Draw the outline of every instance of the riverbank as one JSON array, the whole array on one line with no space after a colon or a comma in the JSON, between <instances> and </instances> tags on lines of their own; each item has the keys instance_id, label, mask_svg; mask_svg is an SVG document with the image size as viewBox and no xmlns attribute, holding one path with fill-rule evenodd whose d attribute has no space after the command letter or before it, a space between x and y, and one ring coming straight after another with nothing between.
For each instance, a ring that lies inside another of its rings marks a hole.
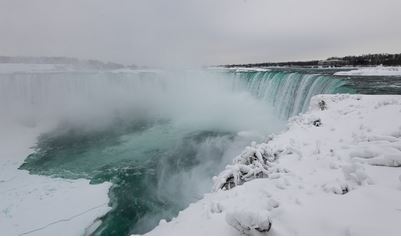
<instances>
[{"instance_id":1,"label":"riverbank","mask_svg":"<svg viewBox=\"0 0 401 238\"><path fill-rule=\"evenodd\" d=\"M376 67L366 67L353 69L348 71L343 71L337 72L333 75L346 76L401 76L401 67L390 67L378 66Z\"/></svg>"},{"instance_id":2,"label":"riverbank","mask_svg":"<svg viewBox=\"0 0 401 238\"><path fill-rule=\"evenodd\" d=\"M9 122L7 126L3 125L0 138L0 230L2 235L79 235L88 234L99 225L99 222L93 222L99 217L105 214L111 209L108 205L109 200L108 193L111 183L106 183L95 185L90 185L88 180L83 179L71 180L34 175L30 175L28 171L17 169L28 155L33 152L32 146L34 146L39 135L46 129L39 127L30 127L19 125Z\"/></svg>"},{"instance_id":3,"label":"riverbank","mask_svg":"<svg viewBox=\"0 0 401 238\"><path fill-rule=\"evenodd\" d=\"M238 235L242 234L275 235L400 235L401 205L401 125L401 96L387 95L374 96L364 95L319 95L312 98L308 112L291 119L286 131L261 144L253 144L245 149L219 176L215 177L215 191L205 195L203 199L191 205L170 222L163 221L147 235Z\"/></svg>"}]
</instances>

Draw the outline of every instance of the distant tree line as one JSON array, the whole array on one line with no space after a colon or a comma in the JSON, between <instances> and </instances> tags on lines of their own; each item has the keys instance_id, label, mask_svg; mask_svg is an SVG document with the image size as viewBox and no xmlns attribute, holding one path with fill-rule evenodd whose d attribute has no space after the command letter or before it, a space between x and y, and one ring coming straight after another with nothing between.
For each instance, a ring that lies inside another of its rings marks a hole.
<instances>
[{"instance_id":1,"label":"distant tree line","mask_svg":"<svg viewBox=\"0 0 401 238\"><path fill-rule=\"evenodd\" d=\"M289 67L293 66L304 67L316 67L321 66L326 67L333 66L331 67L352 66L375 66L379 65L388 66L401 66L401 54L365 54L367 55L355 56L335 57L331 57L325 60L300 61L278 62L255 63L247 64L240 64L220 65L228 68L233 67L273 67L282 66Z\"/></svg>"},{"instance_id":2,"label":"distant tree line","mask_svg":"<svg viewBox=\"0 0 401 238\"><path fill-rule=\"evenodd\" d=\"M355 66L361 65L365 66L366 65L374 65L395 66L400 66L401 64L401 54L366 54L368 55L356 56L348 56L341 58L345 62L350 65L357 65ZM330 58L327 60L329 60L334 58Z\"/></svg>"}]
</instances>

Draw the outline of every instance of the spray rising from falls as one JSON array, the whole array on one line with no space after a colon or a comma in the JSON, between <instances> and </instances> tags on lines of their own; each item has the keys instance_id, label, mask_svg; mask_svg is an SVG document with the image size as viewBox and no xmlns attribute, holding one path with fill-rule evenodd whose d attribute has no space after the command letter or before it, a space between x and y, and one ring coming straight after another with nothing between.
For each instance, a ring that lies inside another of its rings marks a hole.
<instances>
[{"instance_id":1,"label":"spray rising from falls","mask_svg":"<svg viewBox=\"0 0 401 238\"><path fill-rule=\"evenodd\" d=\"M192 106L201 106L201 104L213 104L209 98L221 101L219 95L227 95L230 88L237 92L247 91L252 96L275 108L275 112L284 119L302 112L306 111L312 96L319 94L348 93L353 91L347 87L347 82L327 75L311 74L273 70L229 70L221 74L200 75L194 70L178 76L161 72L114 73L109 72L97 73L54 73L32 74L26 73L18 74L0 74L0 91L1 109L12 114L24 113L28 116L45 117L53 116L68 117L71 113L74 117L86 115L88 110L94 113L110 113L110 110L121 113L138 110L149 112L158 111L158 113L170 114L185 105L185 110ZM162 110L167 106L169 111ZM175 107L170 104L180 105Z\"/></svg>"},{"instance_id":2,"label":"spray rising from falls","mask_svg":"<svg viewBox=\"0 0 401 238\"><path fill-rule=\"evenodd\" d=\"M211 177L219 173L251 140L262 140L264 135L278 131L286 124L284 119L305 109L310 98L315 94L341 91L342 83L338 80L323 76L283 72L210 72L187 71L183 72L134 72L126 73L104 72L91 73L73 72L0 74L0 122L8 117L25 125L32 126L49 121L56 121L58 126L52 130L45 133L39 138L35 153L29 156L21 167L32 173L70 178L88 178L92 183L113 182L110 194L113 209L102 219L102 223L93 234L112 235L136 234L148 232L163 218L168 219L210 190L212 185Z\"/></svg>"}]
</instances>

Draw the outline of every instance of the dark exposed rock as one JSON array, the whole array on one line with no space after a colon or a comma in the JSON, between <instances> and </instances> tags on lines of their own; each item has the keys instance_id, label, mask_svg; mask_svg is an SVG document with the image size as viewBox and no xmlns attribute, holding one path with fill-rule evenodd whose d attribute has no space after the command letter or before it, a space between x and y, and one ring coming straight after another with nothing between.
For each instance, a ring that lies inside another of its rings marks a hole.
<instances>
[{"instance_id":1,"label":"dark exposed rock","mask_svg":"<svg viewBox=\"0 0 401 238\"><path fill-rule=\"evenodd\" d=\"M327 109L327 105L325 101L323 100L322 99L319 103L319 107L322 111Z\"/></svg>"},{"instance_id":2,"label":"dark exposed rock","mask_svg":"<svg viewBox=\"0 0 401 238\"><path fill-rule=\"evenodd\" d=\"M316 119L318 120L313 121L313 125L317 127L319 127L323 124L322 123L320 119Z\"/></svg>"}]
</instances>

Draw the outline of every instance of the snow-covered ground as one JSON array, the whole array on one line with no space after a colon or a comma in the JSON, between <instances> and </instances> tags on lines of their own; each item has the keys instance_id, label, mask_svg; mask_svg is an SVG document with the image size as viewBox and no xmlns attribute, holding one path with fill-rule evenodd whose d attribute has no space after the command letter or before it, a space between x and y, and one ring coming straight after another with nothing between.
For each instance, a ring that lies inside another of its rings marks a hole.
<instances>
[{"instance_id":1,"label":"snow-covered ground","mask_svg":"<svg viewBox=\"0 0 401 238\"><path fill-rule=\"evenodd\" d=\"M2 123L0 138L0 235L78 235L87 234L99 224L99 222L93 222L99 217L110 211L108 193L111 184L107 183L96 185L90 185L88 180L81 179L77 180L68 180L34 175L30 175L28 171L18 170L18 168L23 162L27 155L32 152L31 148L36 142L36 137L45 129L38 127L32 128L10 123L6 126Z\"/></svg>"},{"instance_id":2,"label":"snow-covered ground","mask_svg":"<svg viewBox=\"0 0 401 238\"><path fill-rule=\"evenodd\" d=\"M350 76L397 76L401 76L401 67L390 67L378 66L376 67L367 67L355 69L354 70L337 72L333 75Z\"/></svg>"},{"instance_id":3,"label":"snow-covered ground","mask_svg":"<svg viewBox=\"0 0 401 238\"><path fill-rule=\"evenodd\" d=\"M264 72L269 71L271 70L266 68L250 67L234 67L236 68L232 68L230 69L235 69L236 72Z\"/></svg>"},{"instance_id":4,"label":"snow-covered ground","mask_svg":"<svg viewBox=\"0 0 401 238\"><path fill-rule=\"evenodd\" d=\"M259 144L253 143L215 178L215 191L205 195L203 199L191 205L170 222L162 220L159 225L146 235L228 235L251 234L286 235L401 235L401 95L372 96L364 95L320 95L313 98L308 112L291 119L285 132L275 136L265 143Z\"/></svg>"}]
</instances>

